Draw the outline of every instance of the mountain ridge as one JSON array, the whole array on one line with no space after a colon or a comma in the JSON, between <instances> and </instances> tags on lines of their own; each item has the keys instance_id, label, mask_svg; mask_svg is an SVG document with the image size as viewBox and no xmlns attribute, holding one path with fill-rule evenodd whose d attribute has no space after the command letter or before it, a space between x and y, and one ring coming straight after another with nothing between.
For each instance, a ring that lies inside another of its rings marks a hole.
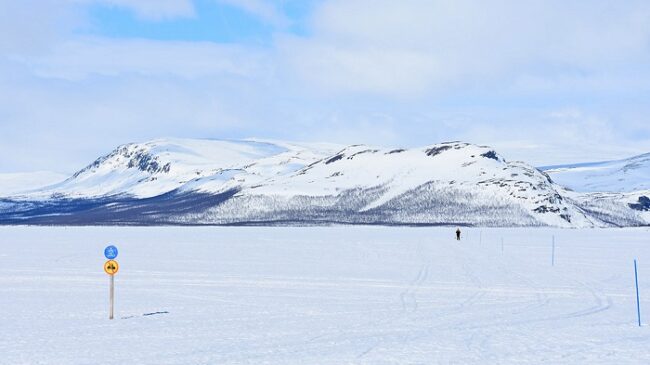
<instances>
[{"instance_id":1,"label":"mountain ridge","mask_svg":"<svg viewBox=\"0 0 650 365\"><path fill-rule=\"evenodd\" d=\"M547 166L540 167L539 169L545 171L550 175L559 183L573 190L580 192L611 192L615 193L640 191L650 189L650 153L643 154L624 159L605 161Z\"/></svg>"},{"instance_id":2,"label":"mountain ridge","mask_svg":"<svg viewBox=\"0 0 650 365\"><path fill-rule=\"evenodd\" d=\"M363 145L346 146L248 140L241 141L213 140L160 139L147 142L122 145L96 160L61 183L0 200L0 224L301 224L365 224L523 226L588 227L647 225L650 221L646 207L647 192L583 194L558 185L547 173L520 161L510 162L489 146L480 146L458 141L441 143L415 148L385 148Z\"/></svg>"}]
</instances>

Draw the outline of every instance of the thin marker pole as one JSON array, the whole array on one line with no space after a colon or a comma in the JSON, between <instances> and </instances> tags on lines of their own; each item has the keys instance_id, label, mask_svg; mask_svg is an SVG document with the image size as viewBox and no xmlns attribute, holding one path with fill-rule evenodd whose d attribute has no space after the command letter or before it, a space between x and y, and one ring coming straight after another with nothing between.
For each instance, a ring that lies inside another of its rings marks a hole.
<instances>
[{"instance_id":1,"label":"thin marker pole","mask_svg":"<svg viewBox=\"0 0 650 365\"><path fill-rule=\"evenodd\" d=\"M552 239L552 266L554 266L554 262L555 246L555 237L553 234Z\"/></svg>"},{"instance_id":2,"label":"thin marker pole","mask_svg":"<svg viewBox=\"0 0 650 365\"><path fill-rule=\"evenodd\" d=\"M482 230L480 230L479 235L479 245L483 244L482 243Z\"/></svg>"},{"instance_id":3,"label":"thin marker pole","mask_svg":"<svg viewBox=\"0 0 650 365\"><path fill-rule=\"evenodd\" d=\"M637 260L635 259L634 261L635 279L636 294L637 306L637 310L638 326L641 327L640 305L639 294L638 278L637 265Z\"/></svg>"},{"instance_id":4,"label":"thin marker pole","mask_svg":"<svg viewBox=\"0 0 650 365\"><path fill-rule=\"evenodd\" d=\"M114 275L110 275L110 302L109 319L111 319L111 321L114 317Z\"/></svg>"}]
</instances>

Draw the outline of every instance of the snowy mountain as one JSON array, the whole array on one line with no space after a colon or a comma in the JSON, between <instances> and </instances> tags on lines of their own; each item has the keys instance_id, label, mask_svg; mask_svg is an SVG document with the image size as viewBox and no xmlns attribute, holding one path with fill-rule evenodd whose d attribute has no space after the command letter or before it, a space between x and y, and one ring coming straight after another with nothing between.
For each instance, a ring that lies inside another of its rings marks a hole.
<instances>
[{"instance_id":1,"label":"snowy mountain","mask_svg":"<svg viewBox=\"0 0 650 365\"><path fill-rule=\"evenodd\" d=\"M647 194L583 194L568 190L557 184L545 173L522 162L509 162L491 148L459 142L451 142L410 149L386 149L363 145L343 146L247 140L241 141L162 139L144 143L123 145L84 168L62 183L0 200L0 224L223 224L237 225L332 224L377 224L586 227L600 226L645 225L649 223Z\"/></svg>"},{"instance_id":2,"label":"snowy mountain","mask_svg":"<svg viewBox=\"0 0 650 365\"><path fill-rule=\"evenodd\" d=\"M27 199L41 199L54 197L77 198L93 198L109 196L129 196L139 198L147 198L157 196L193 183L200 180L204 186L215 186L230 180L252 182L263 176L293 171L326 156L336 150L339 146L315 145L307 147L297 144L254 141L201 140L179 139L161 139L139 144L129 144L120 146L107 155L101 157L66 180L61 183L24 194Z\"/></svg>"},{"instance_id":3,"label":"snowy mountain","mask_svg":"<svg viewBox=\"0 0 650 365\"><path fill-rule=\"evenodd\" d=\"M650 153L645 154L622 160L566 165L549 166L539 168L551 176L553 180L573 190L580 192L631 192L643 190L650 190Z\"/></svg>"},{"instance_id":4,"label":"snowy mountain","mask_svg":"<svg viewBox=\"0 0 650 365\"><path fill-rule=\"evenodd\" d=\"M306 221L333 221L351 223L451 224L512 225L593 225L590 219L569 203L565 202L559 192L563 189L553 184L543 173L522 163L509 163L488 147L453 142L412 149L380 149L362 145L348 147L331 156L290 174L242 191L224 203L208 210L202 215L195 217L200 221L217 221L231 223L239 220L243 210L247 221L293 221L297 217L304 217ZM245 210L244 206L255 206L256 210Z\"/></svg>"}]
</instances>

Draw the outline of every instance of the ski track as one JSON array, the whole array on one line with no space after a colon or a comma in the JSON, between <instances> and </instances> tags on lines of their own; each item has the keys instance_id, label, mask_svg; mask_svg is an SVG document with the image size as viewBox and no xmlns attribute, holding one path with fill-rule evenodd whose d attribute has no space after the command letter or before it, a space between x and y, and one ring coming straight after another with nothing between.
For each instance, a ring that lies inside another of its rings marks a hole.
<instances>
[{"instance_id":1,"label":"ski track","mask_svg":"<svg viewBox=\"0 0 650 365\"><path fill-rule=\"evenodd\" d=\"M635 327L634 294L630 274L631 258L639 258L642 274L650 267L650 250L645 229L586 231L574 230L484 229L480 232L466 228L463 241L454 241L452 228L420 229L357 227L301 228L68 228L3 227L6 242L0 262L0 318L4 327L0 334L0 364L86 364L101 356L112 356L115 362L149 364L485 364L599 363L631 364L650 363L650 326ZM117 321L105 320L106 277L100 272L105 236L120 247L120 272L117 277ZM556 234L558 258L554 267L550 266L548 239ZM107 342L119 347L121 352L109 353L103 346ZM641 293L650 292L650 281L642 281ZM507 247L501 252L500 237L506 237ZM46 236L48 244L38 242Z\"/></svg>"}]
</instances>

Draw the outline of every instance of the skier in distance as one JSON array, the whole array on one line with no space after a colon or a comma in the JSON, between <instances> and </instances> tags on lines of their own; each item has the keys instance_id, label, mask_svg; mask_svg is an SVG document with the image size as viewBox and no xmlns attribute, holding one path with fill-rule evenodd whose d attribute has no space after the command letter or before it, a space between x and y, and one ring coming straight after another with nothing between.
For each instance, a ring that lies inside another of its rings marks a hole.
<instances>
[{"instance_id":1,"label":"skier in distance","mask_svg":"<svg viewBox=\"0 0 650 365\"><path fill-rule=\"evenodd\" d=\"M461 238L461 232L460 228L457 228L456 233L456 238L459 242Z\"/></svg>"}]
</instances>

